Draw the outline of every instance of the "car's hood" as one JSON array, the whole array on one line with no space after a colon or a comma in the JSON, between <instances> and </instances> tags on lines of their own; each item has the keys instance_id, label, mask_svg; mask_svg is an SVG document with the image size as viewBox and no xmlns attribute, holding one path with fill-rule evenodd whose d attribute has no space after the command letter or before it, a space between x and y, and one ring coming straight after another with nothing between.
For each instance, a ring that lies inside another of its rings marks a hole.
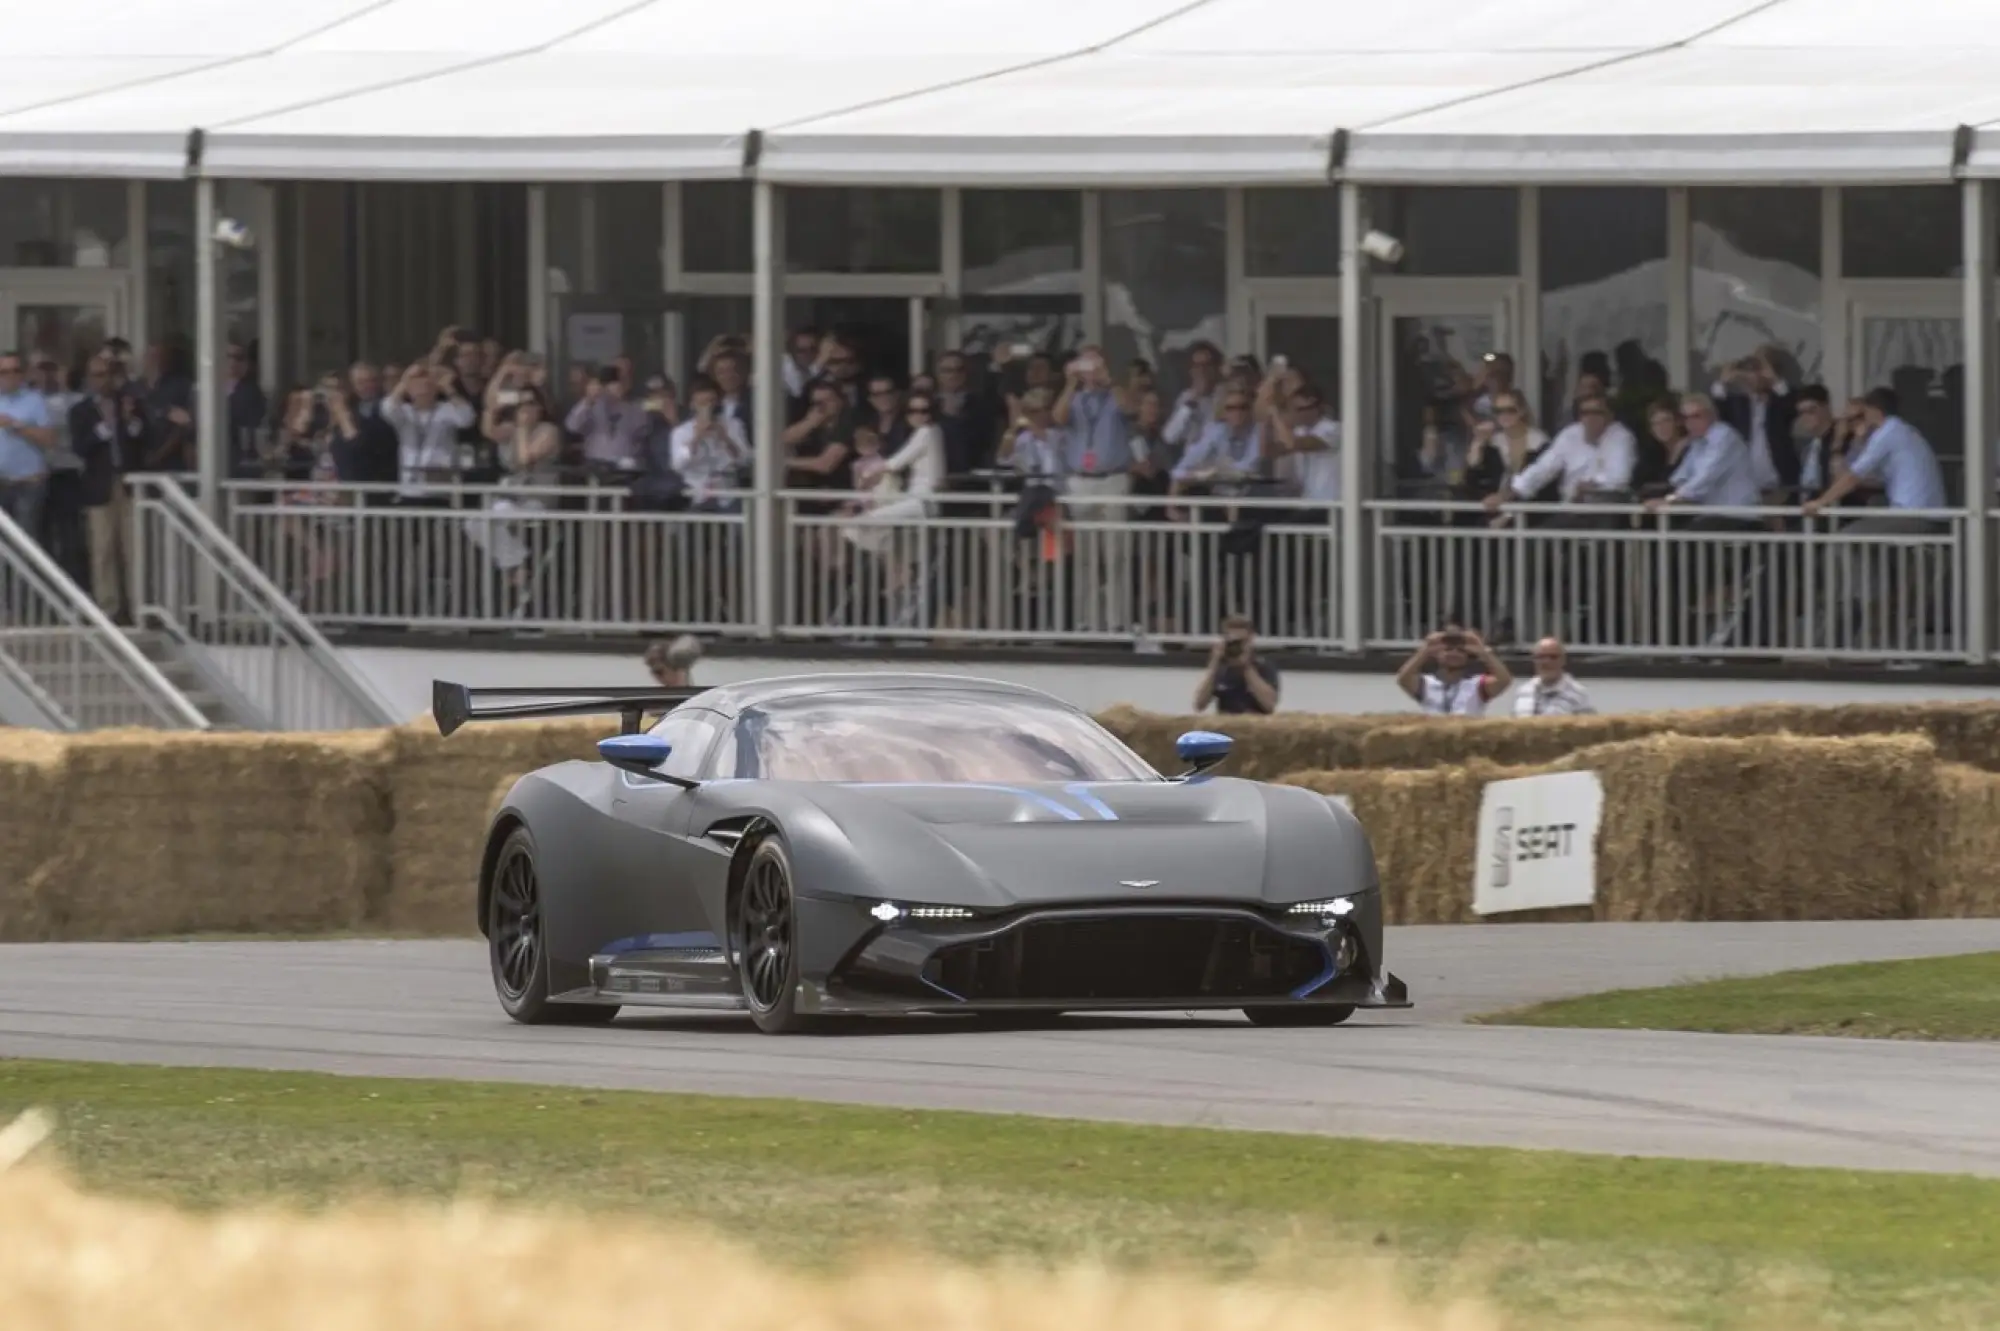
<instances>
[{"instance_id":1,"label":"car's hood","mask_svg":"<svg viewBox=\"0 0 2000 1331\"><path fill-rule=\"evenodd\" d=\"M1258 787L1245 781L1221 780L1188 784L1153 782L1008 785L841 785L821 802L862 845L871 829L903 844L888 859L922 858L906 840L913 834L948 852L961 870L1009 905L1080 899L1260 898L1265 872L1267 811ZM912 883L909 896L925 900L925 888Z\"/></svg>"}]
</instances>

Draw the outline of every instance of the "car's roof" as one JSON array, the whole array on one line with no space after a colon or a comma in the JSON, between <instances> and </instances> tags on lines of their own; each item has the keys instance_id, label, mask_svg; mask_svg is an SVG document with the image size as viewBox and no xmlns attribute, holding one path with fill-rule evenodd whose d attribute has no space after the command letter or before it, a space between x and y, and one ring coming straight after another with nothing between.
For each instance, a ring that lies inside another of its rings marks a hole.
<instances>
[{"instance_id":1,"label":"car's roof","mask_svg":"<svg viewBox=\"0 0 2000 1331\"><path fill-rule=\"evenodd\" d=\"M878 696L891 693L929 691L964 696L996 694L1076 710L1069 704L1043 691L1005 681L938 673L875 671L846 671L763 678L715 686L688 700L682 707L707 710L732 717L747 708L811 696L849 694Z\"/></svg>"}]
</instances>

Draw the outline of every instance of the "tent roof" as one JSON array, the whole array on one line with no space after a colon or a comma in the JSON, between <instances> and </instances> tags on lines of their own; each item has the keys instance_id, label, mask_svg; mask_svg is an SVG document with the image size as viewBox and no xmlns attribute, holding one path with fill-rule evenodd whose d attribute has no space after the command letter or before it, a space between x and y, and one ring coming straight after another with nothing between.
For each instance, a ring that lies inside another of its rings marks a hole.
<instances>
[{"instance_id":1,"label":"tent roof","mask_svg":"<svg viewBox=\"0 0 2000 1331\"><path fill-rule=\"evenodd\" d=\"M2000 176L2000 6L1972 0L1694 0L1624 7L1609 24L1602 0L1405 0L1394 6L1254 0L1016 0L1002 8L960 0L753 0L730 7L688 0L153 0L71 0L59 25L16 25L0 108L0 174L183 175L192 131L201 130L200 170L216 176L522 180L714 177L755 172L787 183L1077 184L1322 183L1341 173L1366 181L1943 181L1960 168ZM1964 143L1960 125L1992 127Z\"/></svg>"}]
</instances>

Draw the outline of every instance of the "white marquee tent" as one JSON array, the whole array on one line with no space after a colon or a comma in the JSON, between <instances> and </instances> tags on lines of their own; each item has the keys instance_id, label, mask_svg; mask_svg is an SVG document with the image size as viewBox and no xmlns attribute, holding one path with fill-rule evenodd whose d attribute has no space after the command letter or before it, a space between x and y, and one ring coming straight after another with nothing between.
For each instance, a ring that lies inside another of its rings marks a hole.
<instances>
[{"instance_id":1,"label":"white marquee tent","mask_svg":"<svg viewBox=\"0 0 2000 1331\"><path fill-rule=\"evenodd\" d=\"M178 177L190 168L190 134L201 131L198 171L214 177L533 180L758 176L787 183L1154 184L1529 181L1943 182L1959 174L2000 175L2000 5L1991 0L1431 0L1014 0L1003 6L959 0L747 0L734 6L675 0L72 0L58 14L12 1L7 81L0 88L0 174Z\"/></svg>"}]
</instances>

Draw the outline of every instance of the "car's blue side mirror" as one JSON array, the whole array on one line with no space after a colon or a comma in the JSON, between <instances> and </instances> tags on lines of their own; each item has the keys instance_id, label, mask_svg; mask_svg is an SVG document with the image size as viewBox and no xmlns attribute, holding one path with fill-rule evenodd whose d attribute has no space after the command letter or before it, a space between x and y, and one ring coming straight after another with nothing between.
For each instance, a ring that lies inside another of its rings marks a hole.
<instances>
[{"instance_id":1,"label":"car's blue side mirror","mask_svg":"<svg viewBox=\"0 0 2000 1331\"><path fill-rule=\"evenodd\" d=\"M1233 741L1229 735L1204 731L1193 731L1182 734L1176 742L1177 756L1191 768L1190 775L1205 771L1221 763L1231 752Z\"/></svg>"},{"instance_id":2,"label":"car's blue side mirror","mask_svg":"<svg viewBox=\"0 0 2000 1331\"><path fill-rule=\"evenodd\" d=\"M598 750L604 761L621 770L644 774L652 774L651 770L668 759L673 747L666 739L646 734L629 734L608 738L599 742Z\"/></svg>"}]
</instances>

